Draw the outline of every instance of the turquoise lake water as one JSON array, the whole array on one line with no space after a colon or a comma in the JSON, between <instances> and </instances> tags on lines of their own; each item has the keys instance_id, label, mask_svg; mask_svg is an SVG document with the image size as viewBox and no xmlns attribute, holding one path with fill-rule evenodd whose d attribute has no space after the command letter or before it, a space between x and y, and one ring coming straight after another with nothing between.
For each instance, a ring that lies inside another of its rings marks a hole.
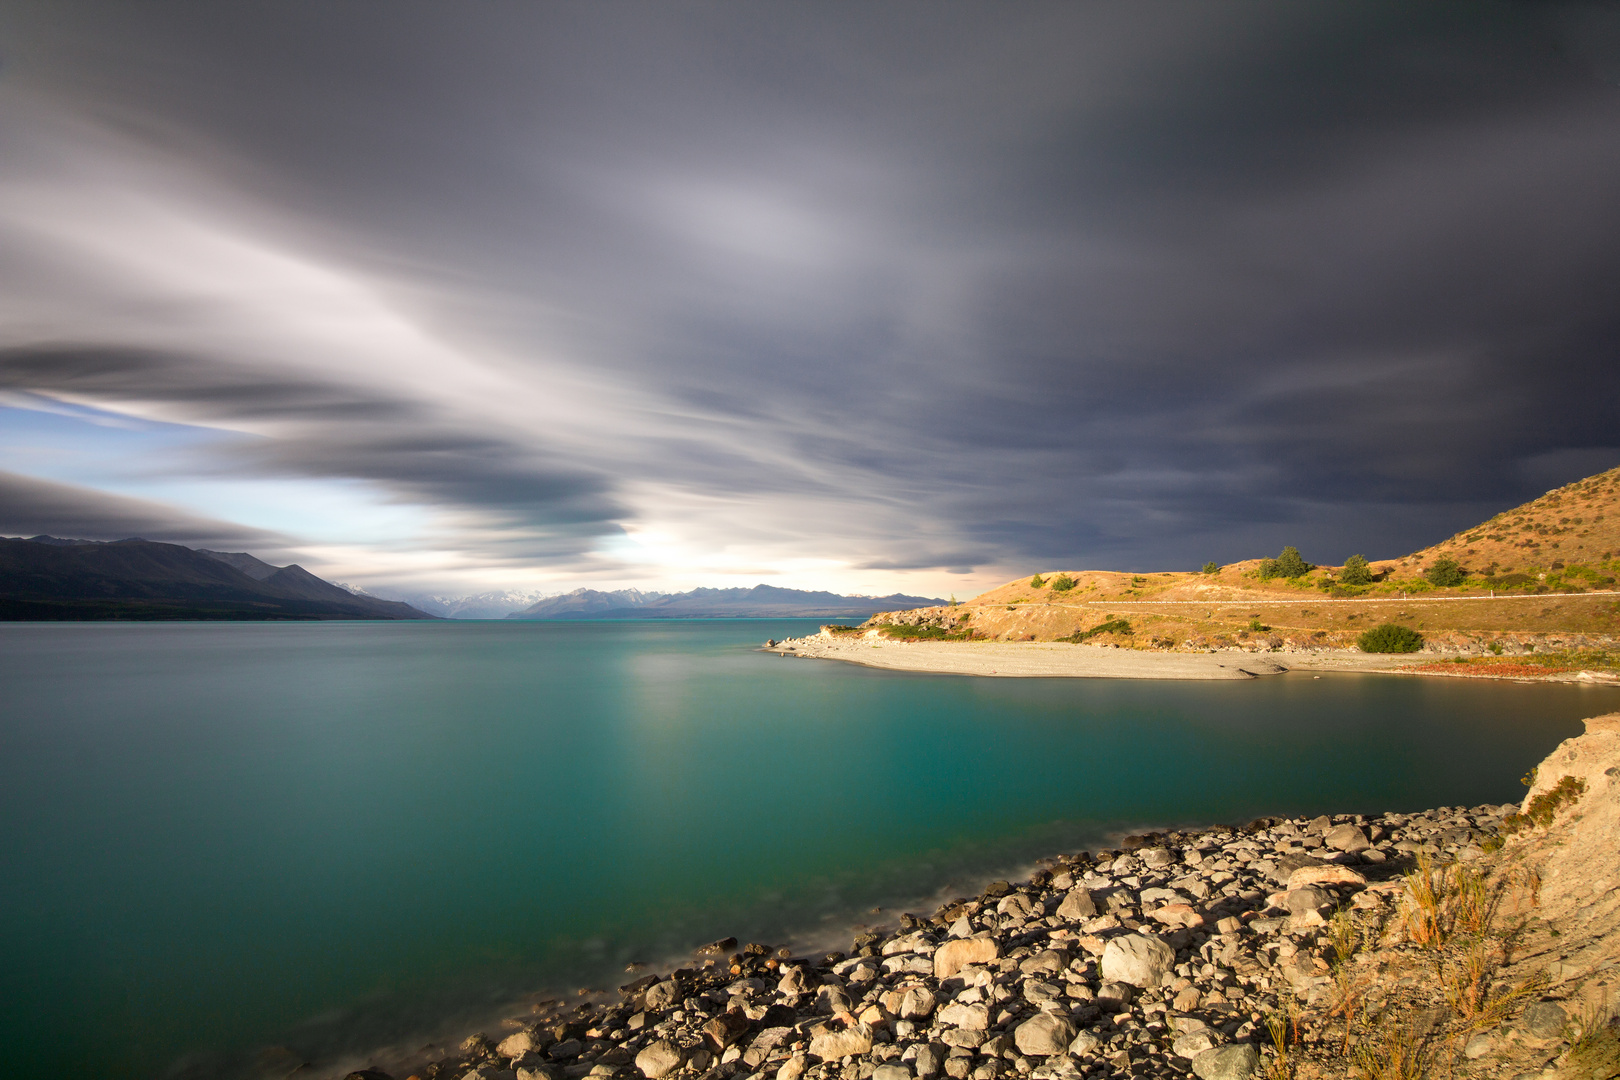
<instances>
[{"instance_id":1,"label":"turquoise lake water","mask_svg":"<svg viewBox=\"0 0 1620 1080\"><path fill-rule=\"evenodd\" d=\"M459 1036L527 991L622 983L628 960L660 961L725 934L773 943L841 938L852 923L1019 869L1035 856L1102 845L1123 829L1329 811L1378 811L1517 800L1520 776L1589 716L1620 705L1613 689L1300 673L1249 682L1169 683L912 675L759 653L759 642L813 631L803 620L661 623L0 624L0 1040L9 1069L117 1077L233 1075L262 1046L281 1043L322 1061L387 1043Z\"/></svg>"}]
</instances>

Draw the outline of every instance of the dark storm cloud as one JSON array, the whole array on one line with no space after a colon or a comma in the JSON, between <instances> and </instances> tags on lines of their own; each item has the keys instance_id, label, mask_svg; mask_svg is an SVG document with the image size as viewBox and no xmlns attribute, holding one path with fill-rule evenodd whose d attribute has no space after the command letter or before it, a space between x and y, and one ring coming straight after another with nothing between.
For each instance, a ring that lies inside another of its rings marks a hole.
<instances>
[{"instance_id":1,"label":"dark storm cloud","mask_svg":"<svg viewBox=\"0 0 1620 1080\"><path fill-rule=\"evenodd\" d=\"M272 532L199 517L164 503L113 495L87 488L0 471L0 535L29 537L39 535L92 540L119 540L133 537L188 546L236 550L249 547L271 559L288 547L288 539Z\"/></svg>"},{"instance_id":2,"label":"dark storm cloud","mask_svg":"<svg viewBox=\"0 0 1620 1080\"><path fill-rule=\"evenodd\" d=\"M1589 467L1618 461L1620 221L1620 113L1613 5L1145 4L1118 6L481 5L476 12L432 6L258 5L18 9L10 30L20 86L296 219L295 233L360 273L403 284L426 321L478 347L542 401L558 369L587 373L608 390L572 399L567 463L508 423L452 423L373 367L317 383L169 358L111 378L81 370L75 394L152 396L221 417L296 420L300 435L238 451L256 469L369 479L438 505L492 510L586 538L640 519L876 568L1002 564L1191 565L1300 545L1319 560L1410 551Z\"/></svg>"}]
</instances>

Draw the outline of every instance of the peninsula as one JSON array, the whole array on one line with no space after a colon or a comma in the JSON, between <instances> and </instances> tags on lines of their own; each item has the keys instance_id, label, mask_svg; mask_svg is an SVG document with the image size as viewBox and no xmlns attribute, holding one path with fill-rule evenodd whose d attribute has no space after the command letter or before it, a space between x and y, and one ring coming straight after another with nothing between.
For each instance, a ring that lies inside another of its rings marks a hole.
<instances>
[{"instance_id":1,"label":"peninsula","mask_svg":"<svg viewBox=\"0 0 1620 1080\"><path fill-rule=\"evenodd\" d=\"M1045 571L1006 583L964 603L879 613L857 626L830 625L815 637L767 644L782 655L836 659L889 668L977 675L1076 676L1194 679L1248 678L1293 669L1415 671L1419 673L1620 682L1620 468L1561 487L1421 551L1385 561L1353 558L1341 566L1313 566L1291 547L1275 558L1251 559L1192 572Z\"/></svg>"}]
</instances>

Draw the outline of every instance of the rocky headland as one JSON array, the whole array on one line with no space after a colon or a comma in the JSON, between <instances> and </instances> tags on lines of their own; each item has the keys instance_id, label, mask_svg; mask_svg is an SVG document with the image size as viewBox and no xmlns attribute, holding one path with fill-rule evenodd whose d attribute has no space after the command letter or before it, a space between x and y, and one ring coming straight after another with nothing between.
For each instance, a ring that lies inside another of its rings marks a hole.
<instances>
[{"instance_id":1,"label":"rocky headland","mask_svg":"<svg viewBox=\"0 0 1620 1080\"><path fill-rule=\"evenodd\" d=\"M726 939L698 949L690 966L636 978L610 999L542 1002L500 1031L351 1074L351 1080L410 1074L423 1080L982 1080L1129 1076L1218 1080L1302 1077L1549 1076L1602 1080L1620 1074L1620 1041L1608 1007L1620 966L1620 713L1594 719L1532 771L1523 804L1282 820L1127 836L1118 848L1058 855L1021 882L995 881L981 892L855 935L847 951L813 954Z\"/></svg>"}]
</instances>

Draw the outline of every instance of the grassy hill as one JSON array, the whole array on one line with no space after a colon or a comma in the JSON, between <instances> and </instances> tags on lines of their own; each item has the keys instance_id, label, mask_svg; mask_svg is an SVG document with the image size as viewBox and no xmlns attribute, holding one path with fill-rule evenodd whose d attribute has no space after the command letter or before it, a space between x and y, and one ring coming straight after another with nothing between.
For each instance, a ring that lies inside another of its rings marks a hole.
<instances>
[{"instance_id":1,"label":"grassy hill","mask_svg":"<svg viewBox=\"0 0 1620 1080\"><path fill-rule=\"evenodd\" d=\"M1047 571L999 586L961 605L876 615L865 625L891 636L1012 640L1078 640L1136 648L1181 649L1244 648L1253 650L1351 647L1361 631L1388 621L1417 630L1434 646L1465 655L1491 656L1610 649L1620 646L1620 595L1615 595L1620 558L1620 468L1568 485L1404 558L1371 562L1366 583L1347 583L1343 567L1318 566L1290 578L1275 573L1275 560L1252 559L1200 572ZM1456 563L1457 585L1435 570L1445 559Z\"/></svg>"}]
</instances>

